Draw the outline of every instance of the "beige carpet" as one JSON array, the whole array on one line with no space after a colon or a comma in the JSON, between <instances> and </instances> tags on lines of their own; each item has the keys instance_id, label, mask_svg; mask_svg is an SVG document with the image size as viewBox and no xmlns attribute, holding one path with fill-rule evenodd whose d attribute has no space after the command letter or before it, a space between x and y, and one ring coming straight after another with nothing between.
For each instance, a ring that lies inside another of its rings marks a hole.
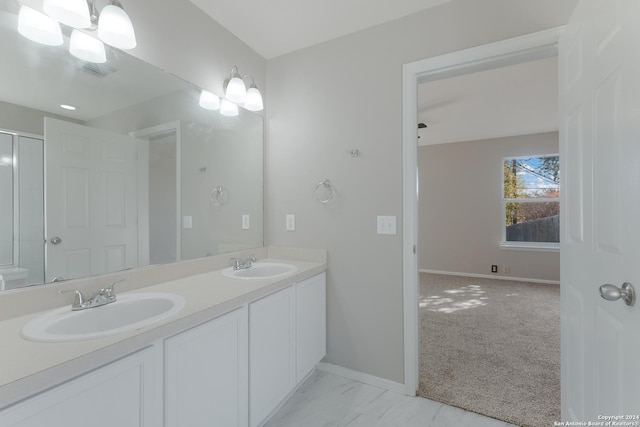
<instances>
[{"instance_id":1,"label":"beige carpet","mask_svg":"<svg viewBox=\"0 0 640 427\"><path fill-rule=\"evenodd\" d=\"M560 294L558 285L473 278L420 273L420 320L421 332L420 379L419 392L421 396L522 426L533 427L547 427L560 420Z\"/></svg>"}]
</instances>

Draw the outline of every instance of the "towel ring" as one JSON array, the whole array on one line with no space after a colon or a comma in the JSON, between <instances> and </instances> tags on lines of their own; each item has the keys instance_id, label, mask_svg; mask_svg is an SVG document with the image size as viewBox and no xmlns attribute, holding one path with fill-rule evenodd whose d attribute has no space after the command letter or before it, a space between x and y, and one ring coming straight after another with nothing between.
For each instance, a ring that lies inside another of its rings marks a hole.
<instances>
[{"instance_id":1,"label":"towel ring","mask_svg":"<svg viewBox=\"0 0 640 427\"><path fill-rule=\"evenodd\" d=\"M325 179L317 184L314 190L314 195L317 200L321 203L326 204L330 202L334 199L335 195L335 189L328 179Z\"/></svg>"},{"instance_id":2,"label":"towel ring","mask_svg":"<svg viewBox=\"0 0 640 427\"><path fill-rule=\"evenodd\" d=\"M214 206L222 206L226 200L225 199L225 192L222 186L219 186L214 188L211 192L210 197L211 201Z\"/></svg>"}]
</instances>

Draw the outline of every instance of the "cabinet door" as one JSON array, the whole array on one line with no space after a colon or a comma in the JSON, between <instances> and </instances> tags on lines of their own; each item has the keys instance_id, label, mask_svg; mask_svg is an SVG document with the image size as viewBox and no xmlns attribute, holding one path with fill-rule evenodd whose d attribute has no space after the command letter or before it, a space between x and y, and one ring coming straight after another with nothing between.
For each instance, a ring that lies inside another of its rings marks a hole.
<instances>
[{"instance_id":1,"label":"cabinet door","mask_svg":"<svg viewBox=\"0 0 640 427\"><path fill-rule=\"evenodd\" d=\"M154 413L156 396L153 376L155 364L153 348L149 348L112 363L0 412L0 425L4 427L115 427L157 427L160 423L160 417Z\"/></svg>"},{"instance_id":2,"label":"cabinet door","mask_svg":"<svg viewBox=\"0 0 640 427\"><path fill-rule=\"evenodd\" d=\"M248 414L247 308L245 307L227 314L166 340L165 345L165 385L166 389L165 414L167 427L180 427L217 426L224 427L247 426Z\"/></svg>"},{"instance_id":3,"label":"cabinet door","mask_svg":"<svg viewBox=\"0 0 640 427\"><path fill-rule=\"evenodd\" d=\"M326 274L323 273L300 282L296 285L296 342L297 382L302 381L316 366L326 354Z\"/></svg>"},{"instance_id":4,"label":"cabinet door","mask_svg":"<svg viewBox=\"0 0 640 427\"><path fill-rule=\"evenodd\" d=\"M294 287L292 286L257 301L249 305L250 359L250 425L254 427L259 425L284 399L295 386L295 306L295 296Z\"/></svg>"}]
</instances>

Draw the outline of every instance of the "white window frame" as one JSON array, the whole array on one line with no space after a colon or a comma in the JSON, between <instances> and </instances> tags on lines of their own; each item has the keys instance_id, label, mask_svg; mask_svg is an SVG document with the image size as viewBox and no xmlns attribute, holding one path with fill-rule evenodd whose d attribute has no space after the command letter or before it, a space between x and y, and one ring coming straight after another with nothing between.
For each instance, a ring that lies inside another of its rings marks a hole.
<instances>
[{"instance_id":1,"label":"white window frame","mask_svg":"<svg viewBox=\"0 0 640 427\"><path fill-rule=\"evenodd\" d=\"M548 202L561 203L559 198L511 199L504 198L504 179L503 170L505 161L515 159L527 159L535 157L550 157L559 156L559 154L549 153L545 154L537 154L521 156L514 156L504 157L500 166L501 174L501 198L502 202L501 207L501 240L499 245L501 249L510 250L544 251L553 252L559 252L560 248L560 242L532 242L510 241L506 241L506 207L508 203L541 203Z\"/></svg>"}]
</instances>

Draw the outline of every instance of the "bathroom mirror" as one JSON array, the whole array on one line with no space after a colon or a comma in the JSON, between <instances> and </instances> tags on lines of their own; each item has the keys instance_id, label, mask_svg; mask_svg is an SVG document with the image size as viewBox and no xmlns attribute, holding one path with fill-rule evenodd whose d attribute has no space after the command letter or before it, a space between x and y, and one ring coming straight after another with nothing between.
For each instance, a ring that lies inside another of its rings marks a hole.
<instances>
[{"instance_id":1,"label":"bathroom mirror","mask_svg":"<svg viewBox=\"0 0 640 427\"><path fill-rule=\"evenodd\" d=\"M240 108L238 116L230 117L199 107L200 89L180 79L116 49L107 47L107 62L101 65L84 62L68 53L68 35L63 29L64 45L56 47L41 45L22 37L17 31L18 3L8 0L2 0L0 15L0 237L0 289L10 289L61 278L68 279L150 265L204 257L263 245L263 121L261 116ZM73 111L62 109L61 104L76 107Z\"/></svg>"}]
</instances>

